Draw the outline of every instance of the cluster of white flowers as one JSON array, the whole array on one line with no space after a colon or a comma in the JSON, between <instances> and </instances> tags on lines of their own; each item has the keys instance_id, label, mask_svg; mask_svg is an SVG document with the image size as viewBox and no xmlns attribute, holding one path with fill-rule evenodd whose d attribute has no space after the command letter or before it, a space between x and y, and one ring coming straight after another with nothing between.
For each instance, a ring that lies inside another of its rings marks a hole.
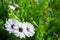
<instances>
[{"instance_id":1,"label":"cluster of white flowers","mask_svg":"<svg viewBox=\"0 0 60 40\"><path fill-rule=\"evenodd\" d=\"M27 22L19 22L18 20L14 19L8 19L8 21L6 21L5 26L7 31L9 31L9 33L14 33L12 34L16 35L16 37L24 38L27 37L31 37L35 34L34 30L35 30L33 25L31 23Z\"/></svg>"}]
</instances>

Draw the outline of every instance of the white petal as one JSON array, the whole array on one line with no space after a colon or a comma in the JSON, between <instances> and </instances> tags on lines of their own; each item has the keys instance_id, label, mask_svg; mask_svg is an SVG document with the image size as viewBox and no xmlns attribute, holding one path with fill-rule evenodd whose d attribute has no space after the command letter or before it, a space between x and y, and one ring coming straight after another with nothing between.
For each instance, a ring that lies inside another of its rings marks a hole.
<instances>
[{"instance_id":1,"label":"white petal","mask_svg":"<svg viewBox=\"0 0 60 40\"><path fill-rule=\"evenodd\" d=\"M18 30L14 30L14 34L18 35L16 34L19 33Z\"/></svg>"},{"instance_id":2,"label":"white petal","mask_svg":"<svg viewBox=\"0 0 60 40\"><path fill-rule=\"evenodd\" d=\"M14 31L14 30L10 28L9 30L12 34Z\"/></svg>"},{"instance_id":3,"label":"white petal","mask_svg":"<svg viewBox=\"0 0 60 40\"><path fill-rule=\"evenodd\" d=\"M24 34L28 37L30 37L27 31L25 30L24 29Z\"/></svg>"},{"instance_id":4,"label":"white petal","mask_svg":"<svg viewBox=\"0 0 60 40\"><path fill-rule=\"evenodd\" d=\"M18 30L15 30L14 32L14 36L15 34L17 38L19 36L19 34Z\"/></svg>"},{"instance_id":5,"label":"white petal","mask_svg":"<svg viewBox=\"0 0 60 40\"><path fill-rule=\"evenodd\" d=\"M11 30L6 28L7 32L8 31Z\"/></svg>"},{"instance_id":6,"label":"white petal","mask_svg":"<svg viewBox=\"0 0 60 40\"><path fill-rule=\"evenodd\" d=\"M13 30L10 28L6 28L7 31L9 31L9 33L13 33Z\"/></svg>"},{"instance_id":7,"label":"white petal","mask_svg":"<svg viewBox=\"0 0 60 40\"><path fill-rule=\"evenodd\" d=\"M29 30L30 33L34 34L36 33L32 30Z\"/></svg>"},{"instance_id":8,"label":"white petal","mask_svg":"<svg viewBox=\"0 0 60 40\"><path fill-rule=\"evenodd\" d=\"M20 38L25 38L25 37L24 33L20 32Z\"/></svg>"},{"instance_id":9,"label":"white petal","mask_svg":"<svg viewBox=\"0 0 60 40\"><path fill-rule=\"evenodd\" d=\"M10 20L9 18L8 23L11 24L13 23L11 18Z\"/></svg>"},{"instance_id":10,"label":"white petal","mask_svg":"<svg viewBox=\"0 0 60 40\"><path fill-rule=\"evenodd\" d=\"M30 24L26 25L29 26L27 27L31 29L34 30L34 26Z\"/></svg>"},{"instance_id":11,"label":"white petal","mask_svg":"<svg viewBox=\"0 0 60 40\"><path fill-rule=\"evenodd\" d=\"M16 36L17 38L19 36L19 32Z\"/></svg>"},{"instance_id":12,"label":"white petal","mask_svg":"<svg viewBox=\"0 0 60 40\"><path fill-rule=\"evenodd\" d=\"M33 34L29 32L27 33L31 36L33 36Z\"/></svg>"},{"instance_id":13,"label":"white petal","mask_svg":"<svg viewBox=\"0 0 60 40\"><path fill-rule=\"evenodd\" d=\"M17 30L19 29L18 26L14 26L14 29Z\"/></svg>"},{"instance_id":14,"label":"white petal","mask_svg":"<svg viewBox=\"0 0 60 40\"><path fill-rule=\"evenodd\" d=\"M12 26L8 25L6 25L4 26L10 28Z\"/></svg>"},{"instance_id":15,"label":"white petal","mask_svg":"<svg viewBox=\"0 0 60 40\"><path fill-rule=\"evenodd\" d=\"M14 33L14 29L10 28L12 29L10 29L12 33Z\"/></svg>"},{"instance_id":16,"label":"white petal","mask_svg":"<svg viewBox=\"0 0 60 40\"><path fill-rule=\"evenodd\" d=\"M22 27L22 23L20 21L19 26L20 27Z\"/></svg>"}]
</instances>

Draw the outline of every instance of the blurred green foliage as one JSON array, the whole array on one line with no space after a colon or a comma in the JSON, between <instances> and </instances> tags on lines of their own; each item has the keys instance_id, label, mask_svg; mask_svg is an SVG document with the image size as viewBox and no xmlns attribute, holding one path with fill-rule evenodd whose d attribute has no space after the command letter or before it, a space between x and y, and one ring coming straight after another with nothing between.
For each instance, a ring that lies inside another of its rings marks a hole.
<instances>
[{"instance_id":1,"label":"blurred green foliage","mask_svg":"<svg viewBox=\"0 0 60 40\"><path fill-rule=\"evenodd\" d=\"M60 0L15 0L15 3L19 5L19 14L16 10L16 14L15 14L19 19L21 22L27 21L33 24L36 30L35 31L35 35L33 37L27 38L27 37L23 39L18 38L14 35L13 34L9 34L5 29L4 24L9 17L7 16L9 16L8 13L9 15L7 8L8 10L8 5L12 4L10 2L13 0L0 0L0 40L60 40Z\"/></svg>"}]
</instances>

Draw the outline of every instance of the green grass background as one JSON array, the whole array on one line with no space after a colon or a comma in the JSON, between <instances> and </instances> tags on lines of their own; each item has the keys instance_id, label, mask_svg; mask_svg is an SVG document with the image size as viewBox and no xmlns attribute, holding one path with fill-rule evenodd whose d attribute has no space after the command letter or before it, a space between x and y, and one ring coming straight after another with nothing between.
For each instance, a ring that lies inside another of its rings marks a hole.
<instances>
[{"instance_id":1,"label":"green grass background","mask_svg":"<svg viewBox=\"0 0 60 40\"><path fill-rule=\"evenodd\" d=\"M0 40L60 40L60 0L15 0L15 3L19 5L19 12L15 11L15 16L17 16L19 21L24 22L29 22L33 24L35 28L35 35L32 37L27 38L27 37L23 39L19 39L21 38L15 36L14 34L10 34L10 33L6 31L4 25L7 19L8 20L10 18L9 15L9 13L7 9L8 9L8 5L10 5L10 1L13 1L11 0L0 0ZM12 13L13 13L13 12L12 11ZM14 16L13 15L13 17L14 17Z\"/></svg>"}]
</instances>

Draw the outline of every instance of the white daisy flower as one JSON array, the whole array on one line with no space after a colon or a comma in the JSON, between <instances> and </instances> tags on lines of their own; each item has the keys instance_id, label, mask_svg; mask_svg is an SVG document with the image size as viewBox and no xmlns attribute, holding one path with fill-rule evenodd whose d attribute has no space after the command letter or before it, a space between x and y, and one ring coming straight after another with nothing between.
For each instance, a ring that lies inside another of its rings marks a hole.
<instances>
[{"instance_id":1,"label":"white daisy flower","mask_svg":"<svg viewBox=\"0 0 60 40\"><path fill-rule=\"evenodd\" d=\"M15 10L16 7L12 5L7 6L9 7L9 10Z\"/></svg>"},{"instance_id":2,"label":"white daisy flower","mask_svg":"<svg viewBox=\"0 0 60 40\"><path fill-rule=\"evenodd\" d=\"M27 22L21 23L22 22L18 23L18 25L13 28L15 29L14 34L17 36L15 37L25 38L25 36L29 37L34 35L35 34L34 30L35 30L33 25L30 23Z\"/></svg>"},{"instance_id":3,"label":"white daisy flower","mask_svg":"<svg viewBox=\"0 0 60 40\"><path fill-rule=\"evenodd\" d=\"M25 27L22 27L22 23L20 23L22 22L18 23L18 25L14 27L15 31L14 29L14 35L16 35L16 37L25 38L25 34L24 33Z\"/></svg>"},{"instance_id":4,"label":"white daisy flower","mask_svg":"<svg viewBox=\"0 0 60 40\"><path fill-rule=\"evenodd\" d=\"M14 26L17 25L18 21L15 19L8 19L8 21L6 21L5 26L7 31L9 31L9 33L13 33L14 31Z\"/></svg>"},{"instance_id":5,"label":"white daisy flower","mask_svg":"<svg viewBox=\"0 0 60 40\"><path fill-rule=\"evenodd\" d=\"M33 36L35 34L34 30L35 30L33 25L31 23L25 22L24 22L22 26L26 28L25 29L24 31L26 32L24 32L27 37Z\"/></svg>"}]
</instances>

